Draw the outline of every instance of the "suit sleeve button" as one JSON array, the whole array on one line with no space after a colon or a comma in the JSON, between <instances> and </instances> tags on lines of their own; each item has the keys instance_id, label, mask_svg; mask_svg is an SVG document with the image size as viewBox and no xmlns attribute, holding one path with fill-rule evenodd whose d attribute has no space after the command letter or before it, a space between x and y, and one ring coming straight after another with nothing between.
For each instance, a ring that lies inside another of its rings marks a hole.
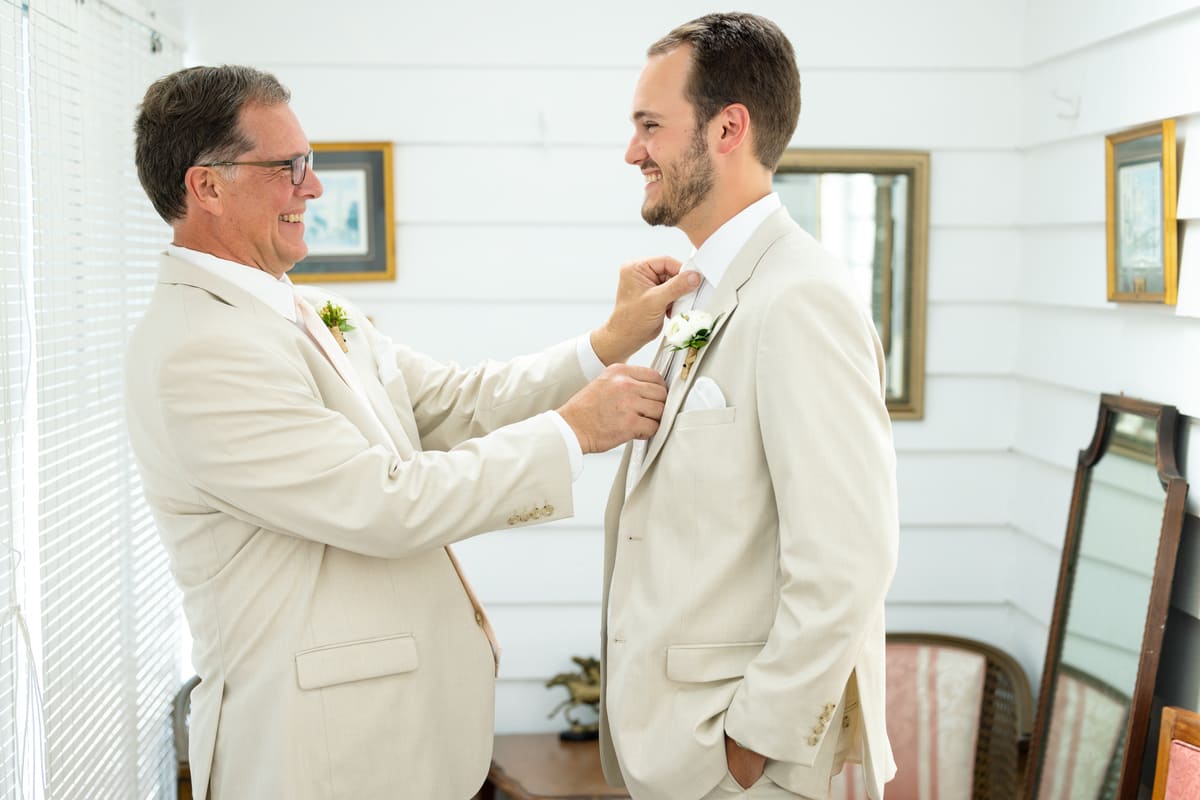
<instances>
[{"instance_id":1,"label":"suit sleeve button","mask_svg":"<svg viewBox=\"0 0 1200 800\"><path fill-rule=\"evenodd\" d=\"M815 747L819 744L820 740L819 736L813 735L809 737L808 742L810 746Z\"/></svg>"}]
</instances>

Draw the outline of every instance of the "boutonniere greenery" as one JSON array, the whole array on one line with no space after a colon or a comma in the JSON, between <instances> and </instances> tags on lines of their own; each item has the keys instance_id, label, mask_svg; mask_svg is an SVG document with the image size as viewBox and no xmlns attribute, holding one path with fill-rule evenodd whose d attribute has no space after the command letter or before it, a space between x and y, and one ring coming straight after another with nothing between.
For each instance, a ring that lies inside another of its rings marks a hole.
<instances>
[{"instance_id":1,"label":"boutonniere greenery","mask_svg":"<svg viewBox=\"0 0 1200 800\"><path fill-rule=\"evenodd\" d=\"M688 350L680 376L681 380L686 380L699 352L709 341L721 315L715 318L703 311L691 311L678 314L671 319L666 328L665 336L668 347L673 351Z\"/></svg>"},{"instance_id":2,"label":"boutonniere greenery","mask_svg":"<svg viewBox=\"0 0 1200 800\"><path fill-rule=\"evenodd\" d=\"M327 326L344 353L348 352L348 347L342 334L354 330L354 326L350 325L345 311L341 306L333 304L332 301L327 301L324 306L320 308L318 313L323 323Z\"/></svg>"}]
</instances>

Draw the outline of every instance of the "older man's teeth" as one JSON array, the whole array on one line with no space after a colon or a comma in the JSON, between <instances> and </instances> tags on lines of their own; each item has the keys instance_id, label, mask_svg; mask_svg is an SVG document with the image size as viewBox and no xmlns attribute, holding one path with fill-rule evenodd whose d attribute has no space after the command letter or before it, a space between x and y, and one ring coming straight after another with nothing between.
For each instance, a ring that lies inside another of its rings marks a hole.
<instances>
[{"instance_id":1,"label":"older man's teeth","mask_svg":"<svg viewBox=\"0 0 1200 800\"><path fill-rule=\"evenodd\" d=\"M651 183L658 182L662 180L662 175L659 173L653 173L651 174L646 174L645 177L647 183Z\"/></svg>"},{"instance_id":2,"label":"older man's teeth","mask_svg":"<svg viewBox=\"0 0 1200 800\"><path fill-rule=\"evenodd\" d=\"M293 223L299 223L303 221L303 214L286 214L284 215L280 215L280 219L283 221Z\"/></svg>"}]
</instances>

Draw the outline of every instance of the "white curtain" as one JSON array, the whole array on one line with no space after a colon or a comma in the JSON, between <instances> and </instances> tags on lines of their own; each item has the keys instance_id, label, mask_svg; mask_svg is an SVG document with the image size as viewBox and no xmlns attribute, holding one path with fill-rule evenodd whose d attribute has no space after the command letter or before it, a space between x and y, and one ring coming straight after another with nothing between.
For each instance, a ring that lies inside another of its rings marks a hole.
<instances>
[{"instance_id":1,"label":"white curtain","mask_svg":"<svg viewBox=\"0 0 1200 800\"><path fill-rule=\"evenodd\" d=\"M0 261L4 313L0 369L4 375L5 479L0 486L0 513L6 514L0 580L10 608L0 638L0 798L157 798L173 796L175 766L170 731L170 702L178 683L178 601L131 461L123 420L123 360L126 337L152 290L156 254L170 236L138 186L132 155L132 123L140 97L151 80L181 66L181 45L122 11L128 4L70 0L0 0L0 128L5 194L0 210ZM17 124L7 126L9 80ZM9 162L19 188L10 201ZM16 246L8 251L11 204Z\"/></svg>"}]
</instances>

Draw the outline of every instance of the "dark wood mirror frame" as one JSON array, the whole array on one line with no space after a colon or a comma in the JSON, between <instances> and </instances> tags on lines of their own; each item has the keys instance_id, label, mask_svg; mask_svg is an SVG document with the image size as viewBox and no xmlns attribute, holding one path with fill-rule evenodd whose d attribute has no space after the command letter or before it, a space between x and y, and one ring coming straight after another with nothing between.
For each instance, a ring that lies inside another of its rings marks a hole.
<instances>
[{"instance_id":1,"label":"dark wood mirror frame","mask_svg":"<svg viewBox=\"0 0 1200 800\"><path fill-rule=\"evenodd\" d=\"M1126 413L1155 420L1156 447L1153 458L1159 480L1165 491L1163 514L1137 672L1124 732L1124 747L1115 797L1136 798L1152 709L1155 684L1179 541L1184 523L1187 483L1178 470L1175 450L1181 428L1177 408L1108 394L1101 397L1098 419L1091 444L1079 454L1046 655L1037 706L1036 723L1029 755L1024 797L1031 800L1037 797L1053 705L1053 682L1058 671L1071 596L1091 470L1110 447L1117 415Z\"/></svg>"}]
</instances>

